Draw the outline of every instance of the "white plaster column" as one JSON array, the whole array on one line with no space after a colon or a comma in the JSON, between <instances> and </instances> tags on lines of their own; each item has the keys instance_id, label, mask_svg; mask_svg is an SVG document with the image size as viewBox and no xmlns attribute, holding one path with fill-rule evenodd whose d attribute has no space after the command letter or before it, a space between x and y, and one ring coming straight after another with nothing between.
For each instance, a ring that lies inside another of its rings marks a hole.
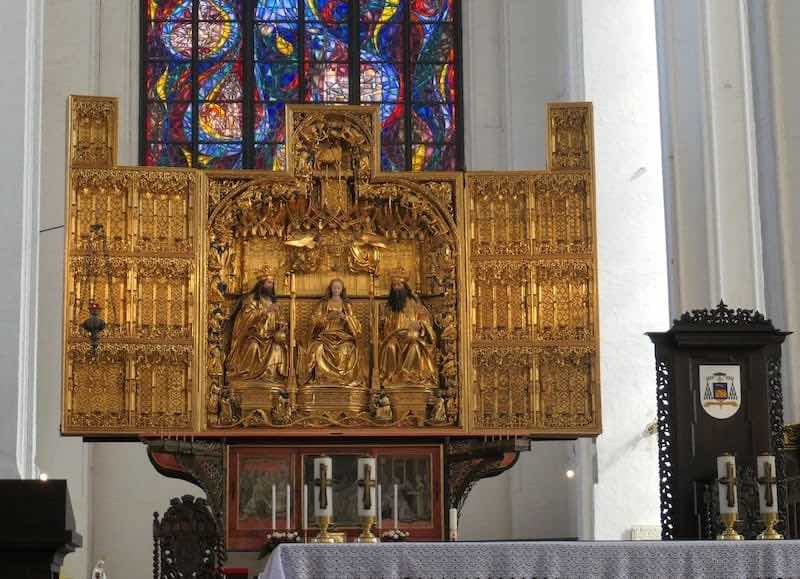
<instances>
[{"instance_id":1,"label":"white plaster column","mask_svg":"<svg viewBox=\"0 0 800 579\"><path fill-rule=\"evenodd\" d=\"M768 311L784 329L800 332L800 263L796 257L800 249L800 198L800 104L797 97L800 85L796 67L796 56L800 50L798 27L800 20L800 3L784 0L772 0L767 2L755 2L753 8L753 23L763 23L763 28L754 26L755 40L767 39L766 48L760 42L754 46L754 62L760 65L755 71L761 81L758 87L767 89L765 112L757 118L760 134L767 137L761 140L762 160L762 222L764 226L765 271L767 275L768 303L776 302L777 316ZM784 418L789 423L800 423L800 337L796 334L788 338L783 347L784 403Z\"/></svg>"},{"instance_id":2,"label":"white plaster column","mask_svg":"<svg viewBox=\"0 0 800 579\"><path fill-rule=\"evenodd\" d=\"M714 306L722 298L731 306L765 309L765 297L758 173L757 144L751 62L749 15L750 3L745 0L657 0L663 134L664 181L669 235L671 312L674 316L689 309Z\"/></svg>"},{"instance_id":3,"label":"white plaster column","mask_svg":"<svg viewBox=\"0 0 800 579\"><path fill-rule=\"evenodd\" d=\"M4 71L0 81L0 105L5 137L0 145L0 172L3 176L2 186L2 209L0 213L0 269L5 281L3 299L0 303L0 371L3 377L0 383L0 478L35 477L36 371L36 310L40 177L41 111L42 0L27 0L7 4L0 22L0 67Z\"/></svg>"},{"instance_id":4,"label":"white plaster column","mask_svg":"<svg viewBox=\"0 0 800 579\"><path fill-rule=\"evenodd\" d=\"M661 158L656 40L653 3L639 0L582 1L584 96L594 105L600 332L600 347L603 432L597 439L597 483L594 490L594 539L623 539L634 525L659 524L659 491L656 438L643 436L643 431L656 414L655 376L652 346L643 334L649 330L664 328L669 323Z\"/></svg>"}]
</instances>

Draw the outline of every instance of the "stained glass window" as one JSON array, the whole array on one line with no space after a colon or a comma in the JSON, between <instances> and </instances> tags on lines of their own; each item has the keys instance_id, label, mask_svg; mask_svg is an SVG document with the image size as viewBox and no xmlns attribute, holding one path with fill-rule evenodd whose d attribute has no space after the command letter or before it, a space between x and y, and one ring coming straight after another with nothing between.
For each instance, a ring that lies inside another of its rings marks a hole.
<instances>
[{"instance_id":1,"label":"stained glass window","mask_svg":"<svg viewBox=\"0 0 800 579\"><path fill-rule=\"evenodd\" d=\"M314 102L379 104L382 123L382 165L385 170L452 170L462 166L458 52L459 44L458 0L142 0L143 17L142 148L141 155L143 164L216 168L283 169L285 160L285 103Z\"/></svg>"}]
</instances>

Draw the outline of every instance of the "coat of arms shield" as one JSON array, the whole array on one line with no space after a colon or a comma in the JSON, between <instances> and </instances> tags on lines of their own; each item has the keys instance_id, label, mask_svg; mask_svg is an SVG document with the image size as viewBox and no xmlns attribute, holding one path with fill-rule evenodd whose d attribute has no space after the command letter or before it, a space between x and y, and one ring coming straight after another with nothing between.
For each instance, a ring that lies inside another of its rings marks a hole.
<instances>
[{"instance_id":1,"label":"coat of arms shield","mask_svg":"<svg viewBox=\"0 0 800 579\"><path fill-rule=\"evenodd\" d=\"M699 387L700 405L706 413L716 419L726 419L735 415L741 405L742 390L740 376L740 367L736 365L715 366L702 364L699 368Z\"/></svg>"}]
</instances>

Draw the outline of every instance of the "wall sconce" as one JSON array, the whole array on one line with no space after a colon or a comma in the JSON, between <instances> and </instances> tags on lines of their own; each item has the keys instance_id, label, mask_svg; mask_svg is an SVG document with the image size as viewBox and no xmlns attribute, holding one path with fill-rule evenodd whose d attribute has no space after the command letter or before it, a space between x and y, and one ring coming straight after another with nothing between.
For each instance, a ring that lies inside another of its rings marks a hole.
<instances>
[{"instance_id":1,"label":"wall sconce","mask_svg":"<svg viewBox=\"0 0 800 579\"><path fill-rule=\"evenodd\" d=\"M90 233L87 245L88 254L85 259L85 266L84 275L86 280L95 279L101 274L104 267L108 280L108 292L113 292L111 267L107 249L105 229L101 223L95 223L90 226ZM96 353L99 346L100 333L104 331L107 325L106 321L100 317L101 306L94 297L90 297L88 305L89 317L81 322L80 327L89 334L92 353ZM113 295L109 295L113 310L115 310Z\"/></svg>"}]
</instances>

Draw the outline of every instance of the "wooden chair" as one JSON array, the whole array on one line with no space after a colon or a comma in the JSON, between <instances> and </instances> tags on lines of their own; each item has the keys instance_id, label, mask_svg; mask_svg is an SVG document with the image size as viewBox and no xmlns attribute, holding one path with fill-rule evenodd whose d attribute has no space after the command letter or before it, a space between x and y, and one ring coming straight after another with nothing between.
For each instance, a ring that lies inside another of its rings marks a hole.
<instances>
[{"instance_id":1,"label":"wooden chair","mask_svg":"<svg viewBox=\"0 0 800 579\"><path fill-rule=\"evenodd\" d=\"M225 579L221 566L226 557L221 522L215 515L205 499L187 495L171 499L170 506L160 521L158 512L154 512L153 531L154 548L153 553L153 579L177 579L181 577L203 579Z\"/></svg>"}]
</instances>

